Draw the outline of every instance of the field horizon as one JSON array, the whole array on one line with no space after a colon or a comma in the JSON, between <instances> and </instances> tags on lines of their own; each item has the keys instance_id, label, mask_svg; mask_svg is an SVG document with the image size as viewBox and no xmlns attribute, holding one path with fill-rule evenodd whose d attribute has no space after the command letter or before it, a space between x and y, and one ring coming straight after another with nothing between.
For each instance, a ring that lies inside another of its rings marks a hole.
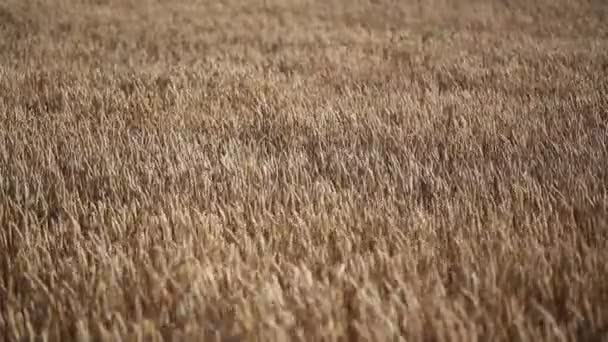
<instances>
[{"instance_id":1,"label":"field horizon","mask_svg":"<svg viewBox=\"0 0 608 342\"><path fill-rule=\"evenodd\" d=\"M593 341L608 341L608 6L600 0L481 1L295 0L208 1L204 0L1 0L0 5L0 339L7 341Z\"/></svg>"}]
</instances>

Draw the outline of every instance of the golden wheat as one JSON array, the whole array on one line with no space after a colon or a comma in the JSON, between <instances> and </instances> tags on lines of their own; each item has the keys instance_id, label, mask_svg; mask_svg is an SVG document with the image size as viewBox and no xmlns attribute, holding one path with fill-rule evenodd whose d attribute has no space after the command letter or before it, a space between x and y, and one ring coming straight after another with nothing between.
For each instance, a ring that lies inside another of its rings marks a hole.
<instances>
[{"instance_id":1,"label":"golden wheat","mask_svg":"<svg viewBox=\"0 0 608 342\"><path fill-rule=\"evenodd\" d=\"M210 1L96 0L1 0L0 5L0 330L3 340L94 341L107 340L246 341L608 341L608 6L598 0L483 1L295 0Z\"/></svg>"}]
</instances>

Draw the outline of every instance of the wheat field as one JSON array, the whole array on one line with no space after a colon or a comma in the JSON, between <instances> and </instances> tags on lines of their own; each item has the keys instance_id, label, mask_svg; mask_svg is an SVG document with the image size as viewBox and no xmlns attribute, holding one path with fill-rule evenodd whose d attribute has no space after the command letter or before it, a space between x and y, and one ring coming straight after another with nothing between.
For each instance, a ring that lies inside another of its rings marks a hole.
<instances>
[{"instance_id":1,"label":"wheat field","mask_svg":"<svg viewBox=\"0 0 608 342\"><path fill-rule=\"evenodd\" d=\"M0 339L12 341L608 341L608 4L601 0L427 0L222 0L0 0Z\"/></svg>"}]
</instances>

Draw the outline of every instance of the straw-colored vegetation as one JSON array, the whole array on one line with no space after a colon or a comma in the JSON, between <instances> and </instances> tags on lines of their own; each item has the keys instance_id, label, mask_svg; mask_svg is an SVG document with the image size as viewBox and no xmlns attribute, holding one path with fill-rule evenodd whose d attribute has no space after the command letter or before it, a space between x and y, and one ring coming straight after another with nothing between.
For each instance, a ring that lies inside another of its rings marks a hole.
<instances>
[{"instance_id":1,"label":"straw-colored vegetation","mask_svg":"<svg viewBox=\"0 0 608 342\"><path fill-rule=\"evenodd\" d=\"M309 341L604 341L608 340L608 3L600 0L481 1L297 0L207 1L99 0L0 0L0 338L15 342L37 337L51 341L89 340L262 341L296 340Z\"/></svg>"}]
</instances>

